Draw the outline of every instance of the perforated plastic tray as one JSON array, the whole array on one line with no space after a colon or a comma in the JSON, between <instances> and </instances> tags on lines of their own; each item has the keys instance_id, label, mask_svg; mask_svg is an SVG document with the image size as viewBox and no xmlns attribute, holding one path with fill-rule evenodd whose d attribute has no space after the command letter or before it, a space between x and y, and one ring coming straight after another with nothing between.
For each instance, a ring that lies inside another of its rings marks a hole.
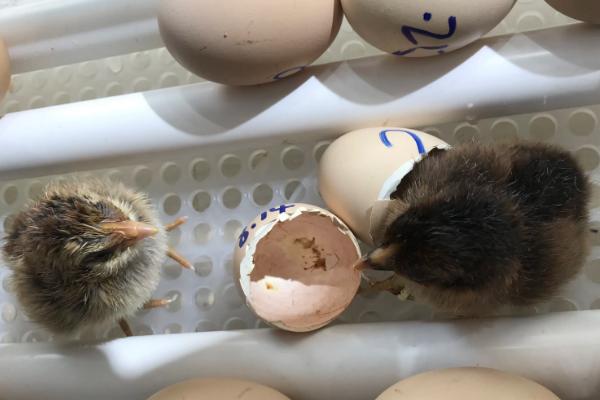
<instances>
[{"instance_id":1,"label":"perforated plastic tray","mask_svg":"<svg viewBox=\"0 0 600 400\"><path fill-rule=\"evenodd\" d=\"M231 255L236 237L244 224L270 205L298 201L322 205L316 186L316 165L328 142L319 140L299 144L249 148L243 151L215 153L214 149L191 153L186 150L167 160L149 159L135 166L101 165L100 169L78 173L109 177L150 194L165 223L178 216L187 215L190 221L170 235L171 244L195 264L196 274L168 262L163 268L162 280L157 290L157 296L177 294L179 299L167 309L142 312L131 321L136 335L253 328L262 325L244 305L233 283ZM181 84L200 80L179 67L164 49L160 49L15 76L9 96L0 106L1 113ZM558 143L573 151L595 182L600 186L600 106L589 107L476 121L466 121L422 128L451 143L477 140L497 142L518 137ZM590 259L582 274L552 301L534 308L513 311L519 314L600 308L600 243L595 243ZM391 295L382 294L368 297L359 296L337 322L366 322L442 318L426 306L399 301ZM0 342L31 342L53 340L50 335L25 318L8 286L9 269L0 267ZM542 0L521 0L508 17L493 33L505 33L568 23L568 19L552 10ZM0 217L4 223L30 198L35 196L52 176L3 181L0 190ZM363 43L345 23L340 36L320 61L326 62L375 54L376 50ZM84 339L114 338L122 335L118 327L106 331L84 333ZM595 197L592 218L595 224L600 224L600 200ZM0 6L15 5L18 1L0 1Z\"/></svg>"}]
</instances>

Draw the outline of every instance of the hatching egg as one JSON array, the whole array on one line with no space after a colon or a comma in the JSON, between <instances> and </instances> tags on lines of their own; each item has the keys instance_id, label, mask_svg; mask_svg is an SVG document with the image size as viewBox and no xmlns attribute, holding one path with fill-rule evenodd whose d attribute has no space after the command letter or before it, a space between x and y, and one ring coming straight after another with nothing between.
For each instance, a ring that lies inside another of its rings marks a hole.
<instances>
[{"instance_id":1,"label":"hatching egg","mask_svg":"<svg viewBox=\"0 0 600 400\"><path fill-rule=\"evenodd\" d=\"M9 55L5 42L0 38L0 99L1 101L8 91L11 75Z\"/></svg>"},{"instance_id":2,"label":"hatching egg","mask_svg":"<svg viewBox=\"0 0 600 400\"><path fill-rule=\"evenodd\" d=\"M373 217L377 202L388 200L399 184L403 177L411 171L415 162L419 160L434 148L449 148L448 144L434 136L413 129L379 127L363 129L347 133L333 142L322 156L319 171L319 192L330 210L343 220L360 239L369 244L374 244L376 232L372 231L377 225Z\"/></svg>"},{"instance_id":3,"label":"hatching egg","mask_svg":"<svg viewBox=\"0 0 600 400\"><path fill-rule=\"evenodd\" d=\"M335 215L319 207L305 204L287 204L264 211L242 231L234 253L234 263L237 282L249 307L256 315L269 324L292 332L307 332L323 327L340 315L348 306L356 294L361 278L354 266L360 257L360 250L357 242L347 226Z\"/></svg>"},{"instance_id":4,"label":"hatching egg","mask_svg":"<svg viewBox=\"0 0 600 400\"><path fill-rule=\"evenodd\" d=\"M369 1L359 0L342 0L343 9L349 22L357 33L372 45L386 52L407 57L425 57L449 52L468 45L481 37L500 23L513 7L515 0L488 0L475 3L470 0L373 0Z\"/></svg>"},{"instance_id":5,"label":"hatching egg","mask_svg":"<svg viewBox=\"0 0 600 400\"><path fill-rule=\"evenodd\" d=\"M289 398L274 389L252 382L243 380L233 379L214 378L212 379L194 379L181 382L168 387L151 396L148 400L180 400L182 399L205 400L290 400Z\"/></svg>"},{"instance_id":6,"label":"hatching egg","mask_svg":"<svg viewBox=\"0 0 600 400\"><path fill-rule=\"evenodd\" d=\"M557 396L544 387L537 383L519 376L510 374L495 370L483 368L454 368L423 373L401 381L385 391L376 400L484 400L560 400Z\"/></svg>"},{"instance_id":7,"label":"hatching egg","mask_svg":"<svg viewBox=\"0 0 600 400\"><path fill-rule=\"evenodd\" d=\"M338 33L343 15L339 0L254 0L250 1L228 0L161 0L158 17L160 32L167 49L188 70L206 79L230 85L253 85L279 80L302 70L325 52Z\"/></svg>"},{"instance_id":8,"label":"hatching egg","mask_svg":"<svg viewBox=\"0 0 600 400\"><path fill-rule=\"evenodd\" d=\"M600 2L597 0L545 0L548 4L561 13L578 20L596 24L600 24Z\"/></svg>"}]
</instances>

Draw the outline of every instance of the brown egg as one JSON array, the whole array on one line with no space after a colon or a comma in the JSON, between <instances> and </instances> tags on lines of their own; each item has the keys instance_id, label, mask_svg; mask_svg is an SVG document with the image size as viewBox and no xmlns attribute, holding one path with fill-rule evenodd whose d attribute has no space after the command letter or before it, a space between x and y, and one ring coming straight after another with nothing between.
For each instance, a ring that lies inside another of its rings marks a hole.
<instances>
[{"instance_id":1,"label":"brown egg","mask_svg":"<svg viewBox=\"0 0 600 400\"><path fill-rule=\"evenodd\" d=\"M578 20L596 24L600 24L600 1L596 0L545 0L548 4L561 13Z\"/></svg>"},{"instance_id":2,"label":"brown egg","mask_svg":"<svg viewBox=\"0 0 600 400\"><path fill-rule=\"evenodd\" d=\"M4 98L9 88L11 75L10 62L8 50L4 41L0 37L0 101Z\"/></svg>"},{"instance_id":3,"label":"brown egg","mask_svg":"<svg viewBox=\"0 0 600 400\"><path fill-rule=\"evenodd\" d=\"M161 0L158 18L161 35L168 50L184 67L197 75L209 80L230 85L254 85L278 80L300 71L325 52L338 33L343 15L339 0L254 0L250 1L230 0Z\"/></svg>"},{"instance_id":4,"label":"brown egg","mask_svg":"<svg viewBox=\"0 0 600 400\"><path fill-rule=\"evenodd\" d=\"M502 400L561 400L547 389L535 382L518 376L486 368L455 368L428 372L405 379L394 385L381 394L376 400Z\"/></svg>"},{"instance_id":5,"label":"brown egg","mask_svg":"<svg viewBox=\"0 0 600 400\"><path fill-rule=\"evenodd\" d=\"M478 39L498 25L513 7L515 0L487 0L483 2L474 2L470 0L368 0L341 0L347 18L356 32L372 45L386 52L407 57L425 57L449 52L465 46Z\"/></svg>"},{"instance_id":6,"label":"brown egg","mask_svg":"<svg viewBox=\"0 0 600 400\"><path fill-rule=\"evenodd\" d=\"M362 241L373 245L376 234L372 229L380 226L374 218L374 209L377 202L387 200L405 175L412 170L414 163L434 148L446 148L450 146L437 137L412 129L384 127L362 129L345 134L333 142L324 153L319 166L319 191L328 208L345 222Z\"/></svg>"},{"instance_id":7,"label":"brown egg","mask_svg":"<svg viewBox=\"0 0 600 400\"><path fill-rule=\"evenodd\" d=\"M305 204L289 204L267 210L262 213L243 230L234 253L234 267L237 282L249 307L259 317L269 324L288 331L307 332L323 327L340 315L348 307L356 293L362 276L353 267L361 253L355 238L346 226L336 216L321 208Z\"/></svg>"},{"instance_id":8,"label":"brown egg","mask_svg":"<svg viewBox=\"0 0 600 400\"><path fill-rule=\"evenodd\" d=\"M195 379L182 382L170 386L151 396L148 400L181 400L183 399L198 400L290 400L290 399L274 389L252 382L242 380L232 379L212 378L214 379Z\"/></svg>"}]
</instances>

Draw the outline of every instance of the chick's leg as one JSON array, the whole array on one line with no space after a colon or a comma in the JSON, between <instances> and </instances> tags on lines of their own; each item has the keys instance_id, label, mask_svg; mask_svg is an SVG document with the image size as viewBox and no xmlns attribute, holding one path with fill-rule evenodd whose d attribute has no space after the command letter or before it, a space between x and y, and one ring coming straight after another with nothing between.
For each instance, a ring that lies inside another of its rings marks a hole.
<instances>
[{"instance_id":1,"label":"chick's leg","mask_svg":"<svg viewBox=\"0 0 600 400\"><path fill-rule=\"evenodd\" d=\"M170 298L156 299L150 299L149 301L144 304L143 308L146 309L150 309L159 308L167 306L175 301L176 300L175 296Z\"/></svg>"},{"instance_id":2,"label":"chick's leg","mask_svg":"<svg viewBox=\"0 0 600 400\"><path fill-rule=\"evenodd\" d=\"M369 291L374 291L376 292L385 291L389 292L397 297L402 300L414 300L414 297L409 293L401 279L398 275L395 274L390 277L382 281L375 281L377 282L370 281L368 282L369 286L366 290Z\"/></svg>"},{"instance_id":3,"label":"chick's leg","mask_svg":"<svg viewBox=\"0 0 600 400\"><path fill-rule=\"evenodd\" d=\"M118 323L125 336L129 337L133 336L133 332L129 324L125 319L121 319Z\"/></svg>"},{"instance_id":4,"label":"chick's leg","mask_svg":"<svg viewBox=\"0 0 600 400\"><path fill-rule=\"evenodd\" d=\"M184 268L188 269L193 270L193 265L186 259L172 248L167 249L167 256L174 260ZM168 232L172 231L186 222L187 222L187 217L181 217L170 223L165 226L165 230Z\"/></svg>"}]
</instances>

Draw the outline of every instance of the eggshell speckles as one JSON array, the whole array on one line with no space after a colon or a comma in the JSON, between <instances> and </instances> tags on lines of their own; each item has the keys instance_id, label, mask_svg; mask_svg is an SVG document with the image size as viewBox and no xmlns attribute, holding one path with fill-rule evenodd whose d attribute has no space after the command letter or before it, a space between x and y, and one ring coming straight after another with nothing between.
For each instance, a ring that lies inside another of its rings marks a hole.
<instances>
[{"instance_id":1,"label":"eggshell speckles","mask_svg":"<svg viewBox=\"0 0 600 400\"><path fill-rule=\"evenodd\" d=\"M325 210L309 205L297 204L271 209L266 217L264 212L244 230L249 233L243 246L237 248L234 257L239 284L248 305L259 317L270 324L289 331L300 332L315 330L329 323L345 310L355 295L360 283L360 273L352 267L361 255L358 245L348 228L336 217ZM240 238L244 240L244 232Z\"/></svg>"},{"instance_id":2,"label":"eggshell speckles","mask_svg":"<svg viewBox=\"0 0 600 400\"><path fill-rule=\"evenodd\" d=\"M11 74L10 61L9 57L8 50L4 41L0 37L0 101L3 99L7 92L10 84Z\"/></svg>"},{"instance_id":3,"label":"eggshell speckles","mask_svg":"<svg viewBox=\"0 0 600 400\"><path fill-rule=\"evenodd\" d=\"M546 0L547 3L555 9L563 14L575 19L596 24L600 24L600 2L597 0Z\"/></svg>"},{"instance_id":4,"label":"eggshell speckles","mask_svg":"<svg viewBox=\"0 0 600 400\"><path fill-rule=\"evenodd\" d=\"M490 369L482 368L455 368L428 372L403 380L391 387L379 396L377 400L484 400L560 400L557 396L539 384L521 377Z\"/></svg>"},{"instance_id":5,"label":"eggshell speckles","mask_svg":"<svg viewBox=\"0 0 600 400\"><path fill-rule=\"evenodd\" d=\"M344 11L352 27L368 42L384 51L406 57L425 57L449 52L465 46L481 37L500 23L513 7L515 0L487 0L476 5L470 0L417 0L342 0Z\"/></svg>"},{"instance_id":6,"label":"eggshell speckles","mask_svg":"<svg viewBox=\"0 0 600 400\"><path fill-rule=\"evenodd\" d=\"M206 400L290 400L290 399L274 389L252 382L234 379L193 379L187 381L181 382L168 387L153 395L147 400L179 400L183 399Z\"/></svg>"},{"instance_id":7,"label":"eggshell speckles","mask_svg":"<svg viewBox=\"0 0 600 400\"><path fill-rule=\"evenodd\" d=\"M319 190L328 207L349 226L358 237L367 243L372 244L371 227L371 212L376 201L388 199L401 180L412 168L414 163L434 148L446 148L450 145L431 135L413 129L377 127L354 131L340 137L329 146L321 160L319 170Z\"/></svg>"},{"instance_id":8,"label":"eggshell speckles","mask_svg":"<svg viewBox=\"0 0 600 400\"><path fill-rule=\"evenodd\" d=\"M231 85L252 85L274 81L298 72L318 58L330 45L338 33L343 15L339 0L256 0L250 1L228 0L161 0L158 19L162 38L171 54L188 70L206 79Z\"/></svg>"}]
</instances>

